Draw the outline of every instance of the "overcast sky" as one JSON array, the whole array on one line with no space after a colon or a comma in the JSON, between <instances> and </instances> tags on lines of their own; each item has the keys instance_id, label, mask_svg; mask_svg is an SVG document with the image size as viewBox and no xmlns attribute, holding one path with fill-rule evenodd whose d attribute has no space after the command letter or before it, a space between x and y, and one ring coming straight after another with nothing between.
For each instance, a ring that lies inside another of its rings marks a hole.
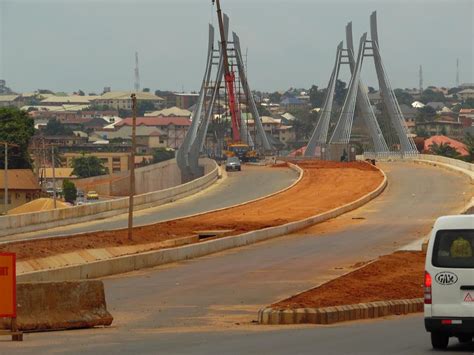
<instances>
[{"instance_id":1,"label":"overcast sky","mask_svg":"<svg viewBox=\"0 0 474 355\"><path fill-rule=\"evenodd\" d=\"M101 92L104 86L111 86L113 90L131 90L133 86L134 51L139 51L141 86L166 90L197 90L203 75L207 45L207 24L211 21L217 25L216 15L209 0L4 0L0 0L0 75L13 90L22 92L43 88L59 91L71 91L81 89L87 92ZM250 85L253 89L269 91L284 90L290 87L309 87L314 83L321 87L326 87L334 60L337 43L344 39L344 25L352 20L356 44L362 32L369 31L369 14L377 9L380 47L385 66L394 87L417 87L419 64L423 65L424 85L454 86L456 75L456 57L460 62L460 82L474 82L474 0L379 0L375 1L303 0L221 0L224 11L230 15L231 29L239 34L244 53L248 47L248 68ZM365 83L377 87L372 62L369 57L364 64L363 76ZM341 79L348 81L348 70L343 70Z\"/></svg>"}]
</instances>

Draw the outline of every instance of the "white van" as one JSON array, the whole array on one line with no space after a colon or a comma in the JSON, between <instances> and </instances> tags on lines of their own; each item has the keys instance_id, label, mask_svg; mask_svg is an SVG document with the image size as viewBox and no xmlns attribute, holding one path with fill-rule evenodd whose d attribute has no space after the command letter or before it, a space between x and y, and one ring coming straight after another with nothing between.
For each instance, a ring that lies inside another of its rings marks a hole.
<instances>
[{"instance_id":1,"label":"white van","mask_svg":"<svg viewBox=\"0 0 474 355\"><path fill-rule=\"evenodd\" d=\"M438 218L434 225L428 245L425 268L424 295L424 313L426 330L431 333L431 341L434 349L445 349L448 345L450 337L457 337L460 342L470 342L474 335L474 215L461 215L459 216L447 216Z\"/></svg>"}]
</instances>

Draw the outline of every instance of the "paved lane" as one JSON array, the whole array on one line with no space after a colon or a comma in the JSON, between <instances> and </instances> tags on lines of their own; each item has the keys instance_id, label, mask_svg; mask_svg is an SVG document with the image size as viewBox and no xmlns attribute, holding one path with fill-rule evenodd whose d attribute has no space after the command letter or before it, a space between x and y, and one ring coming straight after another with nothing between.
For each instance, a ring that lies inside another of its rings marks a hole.
<instances>
[{"instance_id":1,"label":"paved lane","mask_svg":"<svg viewBox=\"0 0 474 355\"><path fill-rule=\"evenodd\" d=\"M436 216L460 209L467 194L472 194L467 179L445 170L406 163L395 163L383 166L389 178L389 187L379 198L362 208L299 233L197 259L147 270L105 280L109 308L115 316L115 328L80 332L66 332L58 340L54 333L28 335L30 350L49 350L55 342L63 351L80 352L164 353L169 354L208 353L301 354L323 353L396 353L419 354L430 349L421 321L404 318L392 327L383 322L356 324L346 324L334 327L319 327L311 326L292 328L257 326L252 324L259 308L278 299L296 293L348 271L355 262L371 259L381 254L388 253L426 234Z\"/></svg>"},{"instance_id":2,"label":"paved lane","mask_svg":"<svg viewBox=\"0 0 474 355\"><path fill-rule=\"evenodd\" d=\"M227 178L199 193L161 206L147 209L136 212L134 216L134 225L139 226L163 221L230 206L268 195L291 185L298 177L297 173L287 168L275 168L244 165L241 172L229 172ZM113 217L86 223L82 223L35 232L0 238L0 243L13 240L38 238L114 229L127 227L128 219L128 214L122 214Z\"/></svg>"}]
</instances>

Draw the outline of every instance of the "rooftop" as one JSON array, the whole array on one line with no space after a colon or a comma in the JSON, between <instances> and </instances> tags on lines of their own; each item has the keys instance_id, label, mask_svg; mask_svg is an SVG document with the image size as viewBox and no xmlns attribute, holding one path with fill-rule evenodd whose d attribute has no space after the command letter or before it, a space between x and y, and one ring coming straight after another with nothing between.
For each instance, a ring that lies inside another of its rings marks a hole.
<instances>
[{"instance_id":1,"label":"rooftop","mask_svg":"<svg viewBox=\"0 0 474 355\"><path fill-rule=\"evenodd\" d=\"M192 121L187 117L174 117L176 116L168 117L161 116L159 117L137 117L136 121L136 125L139 126L143 125L146 126L166 126L170 125L185 126L190 126ZM116 127L125 126L123 125L132 126L132 118L126 118L117 124Z\"/></svg>"},{"instance_id":2,"label":"rooftop","mask_svg":"<svg viewBox=\"0 0 474 355\"><path fill-rule=\"evenodd\" d=\"M32 170L28 169L8 169L7 173L8 177L8 188L11 190L40 190L38 182ZM3 169L0 174L0 188L5 189L4 171Z\"/></svg>"},{"instance_id":3,"label":"rooftop","mask_svg":"<svg viewBox=\"0 0 474 355\"><path fill-rule=\"evenodd\" d=\"M132 92L116 91L113 91L105 93L102 95L95 98L98 100L118 100L131 99L131 96ZM159 101L164 99L151 93L145 92L139 92L135 94L138 101L139 100L154 100Z\"/></svg>"}]
</instances>

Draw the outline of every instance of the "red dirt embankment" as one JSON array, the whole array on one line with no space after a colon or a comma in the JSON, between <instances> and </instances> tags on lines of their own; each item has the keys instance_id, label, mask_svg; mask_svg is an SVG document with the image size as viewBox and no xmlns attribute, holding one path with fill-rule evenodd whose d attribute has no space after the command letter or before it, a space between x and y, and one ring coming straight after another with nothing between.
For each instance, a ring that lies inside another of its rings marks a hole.
<instances>
[{"instance_id":1,"label":"red dirt embankment","mask_svg":"<svg viewBox=\"0 0 474 355\"><path fill-rule=\"evenodd\" d=\"M329 307L379 301L423 298L423 284L425 257L425 252L396 252L396 253L380 257L377 261L346 275L326 283L321 286L294 296L272 305L273 308L280 309L313 308Z\"/></svg>"},{"instance_id":2,"label":"red dirt embankment","mask_svg":"<svg viewBox=\"0 0 474 355\"><path fill-rule=\"evenodd\" d=\"M212 212L199 216L159 223L148 226L134 228L134 239L131 243L127 238L127 229L105 232L85 233L76 236L26 242L13 243L0 247L0 251L16 252L19 260L43 257L76 250L156 242L195 234L196 230L210 230L229 229L234 231L226 235L235 235L250 231L278 225L299 220L321 213L351 202L376 189L383 180L382 174L375 168L368 164L359 162L347 163L310 161L297 163L304 171L304 176L298 184L284 192L268 198L241 206L216 212Z\"/></svg>"}]
</instances>

